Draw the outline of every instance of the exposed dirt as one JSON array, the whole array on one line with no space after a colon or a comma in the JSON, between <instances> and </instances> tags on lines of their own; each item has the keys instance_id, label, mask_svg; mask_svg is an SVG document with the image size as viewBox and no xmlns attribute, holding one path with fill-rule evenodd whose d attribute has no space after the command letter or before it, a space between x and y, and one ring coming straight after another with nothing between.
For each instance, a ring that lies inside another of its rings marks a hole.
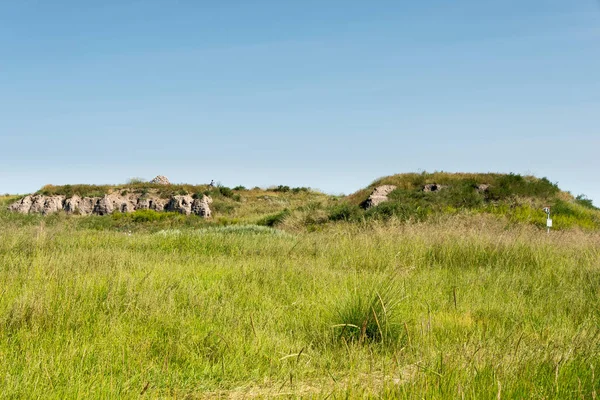
<instances>
[{"instance_id":1,"label":"exposed dirt","mask_svg":"<svg viewBox=\"0 0 600 400\"><path fill-rule=\"evenodd\" d=\"M362 204L363 208L367 209L378 205L384 202L388 201L388 196L392 191L396 189L396 186L392 185L381 185L383 186L376 187L371 194L367 200Z\"/></svg>"}]
</instances>

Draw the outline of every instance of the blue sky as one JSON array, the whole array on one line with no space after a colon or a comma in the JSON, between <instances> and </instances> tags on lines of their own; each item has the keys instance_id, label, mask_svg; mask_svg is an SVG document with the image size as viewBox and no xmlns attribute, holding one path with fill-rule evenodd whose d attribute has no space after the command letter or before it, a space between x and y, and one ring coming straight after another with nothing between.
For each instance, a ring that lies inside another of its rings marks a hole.
<instances>
[{"instance_id":1,"label":"blue sky","mask_svg":"<svg viewBox=\"0 0 600 400\"><path fill-rule=\"evenodd\" d=\"M414 171L512 172L545 176L575 194L584 193L600 205L600 6L596 0L498 1L467 0L397 1L160 1L106 0L101 2L21 0L0 2L0 192L28 193L47 183L120 183L134 177L152 178L161 173L175 182L204 183L213 179L227 185L265 186L279 184L314 187L330 193L351 193L383 175Z\"/></svg>"}]
</instances>

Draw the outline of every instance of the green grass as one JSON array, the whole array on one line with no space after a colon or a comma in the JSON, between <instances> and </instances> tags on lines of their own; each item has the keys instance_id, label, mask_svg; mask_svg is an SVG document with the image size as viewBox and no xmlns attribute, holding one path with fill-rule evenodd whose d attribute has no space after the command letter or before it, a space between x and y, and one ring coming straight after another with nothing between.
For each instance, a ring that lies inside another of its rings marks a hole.
<instances>
[{"instance_id":1,"label":"green grass","mask_svg":"<svg viewBox=\"0 0 600 400\"><path fill-rule=\"evenodd\" d=\"M380 179L367 188L345 198L280 185L269 190L183 185L160 186L134 182L113 186L45 186L39 193L90 196L109 192L154 191L163 197L175 194L212 195L213 219L142 209L133 213L83 217L59 213L48 216L9 213L5 207L19 196L0 196L0 398L271 398L275 397L328 398L597 398L600 379L600 213L585 196L573 197L546 179L514 175L425 173L396 175ZM359 206L376 185L396 184L389 201L366 211ZM546 235L544 205L552 206L553 231ZM447 185L441 192L423 193L420 188L429 182ZM487 192L475 190L481 182L492 185Z\"/></svg>"},{"instance_id":2,"label":"green grass","mask_svg":"<svg viewBox=\"0 0 600 400\"><path fill-rule=\"evenodd\" d=\"M287 231L247 225L193 224L189 226L167 214L158 221L149 213L139 225L153 228L136 230L130 235L112 225L131 217L103 218L111 223L100 230L82 223L96 218L16 216L1 210L0 219L0 398L140 398L232 398L255 397L351 398L360 397L411 398L597 398L600 382L600 235L579 230L545 233L535 227L480 213L433 216L423 223L367 220L322 225L318 231ZM288 221L304 219L303 214L291 214Z\"/></svg>"}]
</instances>

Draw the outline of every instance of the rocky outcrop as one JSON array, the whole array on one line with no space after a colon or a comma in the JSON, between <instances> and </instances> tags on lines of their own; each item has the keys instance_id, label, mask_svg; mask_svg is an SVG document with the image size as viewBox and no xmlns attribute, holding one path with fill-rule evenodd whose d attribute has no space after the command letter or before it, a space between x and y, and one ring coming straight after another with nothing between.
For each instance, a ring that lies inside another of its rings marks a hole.
<instances>
[{"instance_id":1,"label":"rocky outcrop","mask_svg":"<svg viewBox=\"0 0 600 400\"><path fill-rule=\"evenodd\" d=\"M187 215L193 214L208 218L211 216L210 204L212 203L212 199L208 196L204 195L200 198L194 198L188 195L175 195L177 196L172 196L164 208L166 211L177 212Z\"/></svg>"},{"instance_id":2,"label":"rocky outcrop","mask_svg":"<svg viewBox=\"0 0 600 400\"><path fill-rule=\"evenodd\" d=\"M18 212L24 214L26 214L30 212L31 206L33 201L33 197L31 196L27 196L8 206L9 211Z\"/></svg>"},{"instance_id":3,"label":"rocky outcrop","mask_svg":"<svg viewBox=\"0 0 600 400\"><path fill-rule=\"evenodd\" d=\"M484 193L489 191L490 184L478 184L476 187L477 192Z\"/></svg>"},{"instance_id":4,"label":"rocky outcrop","mask_svg":"<svg viewBox=\"0 0 600 400\"><path fill-rule=\"evenodd\" d=\"M29 195L14 203L7 208L11 211L25 214L32 213L39 213L45 215L61 211L71 214L88 215L107 215L117 212L128 213L137 210L148 209L158 211L170 211L177 212L187 215L194 214L207 218L211 217L210 205L213 199L205 195L197 199L187 195L181 195L173 196L169 199L164 199L155 195L141 194L120 195L116 194L107 194L102 197L82 197L75 195L69 198L62 196Z\"/></svg>"},{"instance_id":5,"label":"rocky outcrop","mask_svg":"<svg viewBox=\"0 0 600 400\"><path fill-rule=\"evenodd\" d=\"M212 202L212 198L203 194L203 198L193 200L191 212L195 214L207 218L211 218L211 211L209 206Z\"/></svg>"},{"instance_id":6,"label":"rocky outcrop","mask_svg":"<svg viewBox=\"0 0 600 400\"><path fill-rule=\"evenodd\" d=\"M136 210L137 199L133 200L129 197L120 196L113 194L108 194L103 197L95 204L93 212L98 215L105 215L110 214L116 211L124 213L131 212Z\"/></svg>"},{"instance_id":7,"label":"rocky outcrop","mask_svg":"<svg viewBox=\"0 0 600 400\"><path fill-rule=\"evenodd\" d=\"M170 182L167 177L160 175L158 175L153 179L149 182L153 184L158 184L169 185L170 183Z\"/></svg>"},{"instance_id":8,"label":"rocky outcrop","mask_svg":"<svg viewBox=\"0 0 600 400\"><path fill-rule=\"evenodd\" d=\"M49 196L36 195L32 196L27 196L9 206L9 210L25 214L30 213L39 213L45 215L62 210L65 200L65 196Z\"/></svg>"},{"instance_id":9,"label":"rocky outcrop","mask_svg":"<svg viewBox=\"0 0 600 400\"><path fill-rule=\"evenodd\" d=\"M435 183L431 183L433 184L428 184L424 185L423 190L423 192L436 192L441 190L445 188L446 186Z\"/></svg>"},{"instance_id":10,"label":"rocky outcrop","mask_svg":"<svg viewBox=\"0 0 600 400\"><path fill-rule=\"evenodd\" d=\"M99 200L98 201L95 205L94 208L93 213L99 215L106 215L110 214L114 212L114 207L112 201L107 194L104 197Z\"/></svg>"},{"instance_id":11,"label":"rocky outcrop","mask_svg":"<svg viewBox=\"0 0 600 400\"><path fill-rule=\"evenodd\" d=\"M63 209L63 207L65 200L65 196L48 196L43 200L42 213L44 215L57 212Z\"/></svg>"},{"instance_id":12,"label":"rocky outcrop","mask_svg":"<svg viewBox=\"0 0 600 400\"><path fill-rule=\"evenodd\" d=\"M136 209L148 209L156 211L164 211L165 207L169 200L154 197L142 196L137 201Z\"/></svg>"},{"instance_id":13,"label":"rocky outcrop","mask_svg":"<svg viewBox=\"0 0 600 400\"><path fill-rule=\"evenodd\" d=\"M75 195L70 198L66 199L64 204L63 209L68 213L83 215L89 215L93 213L95 206L100 199L96 197L88 197L82 198L76 195Z\"/></svg>"},{"instance_id":14,"label":"rocky outcrop","mask_svg":"<svg viewBox=\"0 0 600 400\"><path fill-rule=\"evenodd\" d=\"M378 205L384 202L388 201L388 196L392 191L396 189L396 186L392 185L381 185L383 186L376 187L366 201L362 203L363 208L367 209Z\"/></svg>"},{"instance_id":15,"label":"rocky outcrop","mask_svg":"<svg viewBox=\"0 0 600 400\"><path fill-rule=\"evenodd\" d=\"M191 196L187 195L176 195L171 197L165 208L166 211L177 212L187 215L191 215L192 204L194 200Z\"/></svg>"}]
</instances>

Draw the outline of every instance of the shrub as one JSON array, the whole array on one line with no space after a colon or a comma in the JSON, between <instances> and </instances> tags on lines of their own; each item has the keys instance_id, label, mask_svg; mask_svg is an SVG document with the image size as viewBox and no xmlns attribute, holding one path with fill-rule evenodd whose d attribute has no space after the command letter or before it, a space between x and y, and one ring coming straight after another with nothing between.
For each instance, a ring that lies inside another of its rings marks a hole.
<instances>
[{"instance_id":1,"label":"shrub","mask_svg":"<svg viewBox=\"0 0 600 400\"><path fill-rule=\"evenodd\" d=\"M476 190L477 183L471 180L466 180L457 183L449 187L444 189L438 193L431 193L436 199L438 204L448 206L459 208L475 208L483 205L485 199L484 195Z\"/></svg>"},{"instance_id":2,"label":"shrub","mask_svg":"<svg viewBox=\"0 0 600 400\"><path fill-rule=\"evenodd\" d=\"M290 187L288 186L280 185L278 186L271 191L278 192L288 192L290 191Z\"/></svg>"},{"instance_id":3,"label":"shrub","mask_svg":"<svg viewBox=\"0 0 600 400\"><path fill-rule=\"evenodd\" d=\"M334 206L329 209L328 216L329 220L336 221L344 220L345 221L350 221L358 219L362 214L362 210L359 206L348 203L343 203Z\"/></svg>"},{"instance_id":4,"label":"shrub","mask_svg":"<svg viewBox=\"0 0 600 400\"><path fill-rule=\"evenodd\" d=\"M219 193L225 197L230 198L232 197L234 193L233 192L230 188L223 186L219 186L218 189Z\"/></svg>"},{"instance_id":5,"label":"shrub","mask_svg":"<svg viewBox=\"0 0 600 400\"><path fill-rule=\"evenodd\" d=\"M365 217L375 219L386 220L394 217L402 221L405 221L410 219L423 220L433 211L430 207L422 207L415 204L395 202L386 202L370 209L365 212Z\"/></svg>"},{"instance_id":6,"label":"shrub","mask_svg":"<svg viewBox=\"0 0 600 400\"><path fill-rule=\"evenodd\" d=\"M553 195L559 192L558 186L550 182L547 178L535 179L526 179L520 175L511 173L507 175L502 175L498 177L494 185L489 188L487 194L488 200L501 200L516 196L548 198Z\"/></svg>"},{"instance_id":7,"label":"shrub","mask_svg":"<svg viewBox=\"0 0 600 400\"><path fill-rule=\"evenodd\" d=\"M576 197L575 202L580 205L586 208L590 209L597 210L598 208L594 206L592 200L588 198L587 199L587 195L581 194Z\"/></svg>"},{"instance_id":8,"label":"shrub","mask_svg":"<svg viewBox=\"0 0 600 400\"><path fill-rule=\"evenodd\" d=\"M242 186L243 185L239 185L233 188L234 191L245 191L247 190L246 187Z\"/></svg>"},{"instance_id":9,"label":"shrub","mask_svg":"<svg viewBox=\"0 0 600 400\"><path fill-rule=\"evenodd\" d=\"M561 200L556 200L553 204L551 208L552 214L559 215L575 215L576 211L567 203Z\"/></svg>"}]
</instances>

